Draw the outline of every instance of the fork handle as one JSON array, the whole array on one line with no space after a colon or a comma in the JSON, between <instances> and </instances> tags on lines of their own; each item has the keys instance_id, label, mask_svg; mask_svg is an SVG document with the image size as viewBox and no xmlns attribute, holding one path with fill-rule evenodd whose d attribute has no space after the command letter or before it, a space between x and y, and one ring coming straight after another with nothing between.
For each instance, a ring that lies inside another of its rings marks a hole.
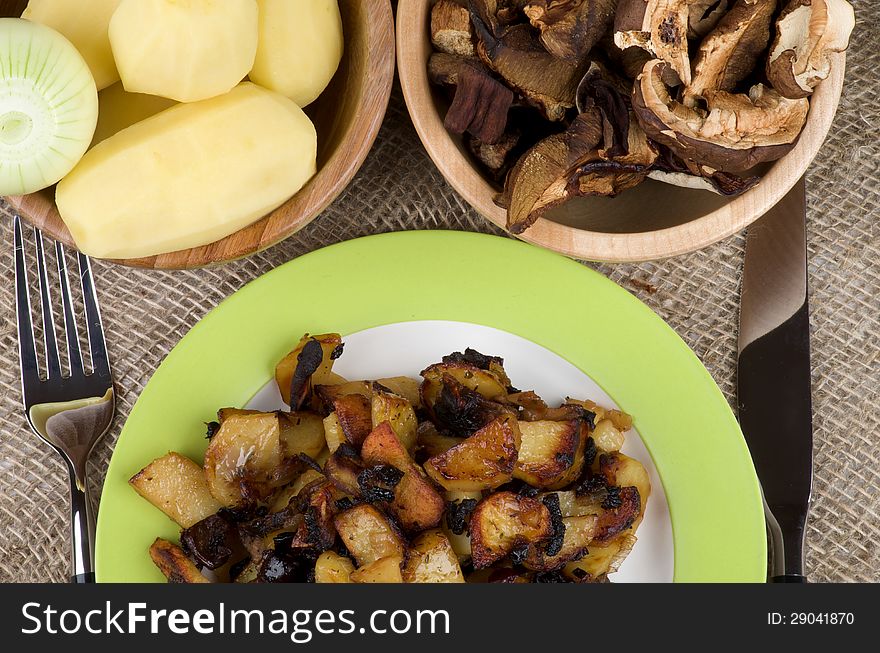
<instances>
[{"instance_id":1,"label":"fork handle","mask_svg":"<svg viewBox=\"0 0 880 653\"><path fill-rule=\"evenodd\" d=\"M88 487L85 478L85 474L78 474L71 468L70 480L71 528L71 583L95 583L94 566L95 521L88 494Z\"/></svg>"}]
</instances>

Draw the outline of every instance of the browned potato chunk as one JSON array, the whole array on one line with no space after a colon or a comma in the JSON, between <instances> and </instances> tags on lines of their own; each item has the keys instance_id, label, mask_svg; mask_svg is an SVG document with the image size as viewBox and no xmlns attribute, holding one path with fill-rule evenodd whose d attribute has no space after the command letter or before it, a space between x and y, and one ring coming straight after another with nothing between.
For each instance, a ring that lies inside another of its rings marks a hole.
<instances>
[{"instance_id":1,"label":"browned potato chunk","mask_svg":"<svg viewBox=\"0 0 880 653\"><path fill-rule=\"evenodd\" d=\"M573 580L581 582L595 582L603 580L606 575L617 571L622 563L629 554L636 542L636 537L631 534L624 534L605 544L600 545L595 543L591 544L588 553L580 559L566 564L563 571L566 576Z\"/></svg>"},{"instance_id":2,"label":"browned potato chunk","mask_svg":"<svg viewBox=\"0 0 880 653\"><path fill-rule=\"evenodd\" d=\"M580 406L593 413L597 424L604 419L609 419L615 428L621 432L625 432L631 429L633 425L633 417L622 411L615 409L607 409L590 400L578 400L567 398L566 404Z\"/></svg>"},{"instance_id":3,"label":"browned potato chunk","mask_svg":"<svg viewBox=\"0 0 880 653\"><path fill-rule=\"evenodd\" d=\"M288 456L294 456L300 454L305 454L312 458L319 456L326 444L322 419L318 414L301 411L294 413L279 413L280 437L284 452Z\"/></svg>"},{"instance_id":4,"label":"browned potato chunk","mask_svg":"<svg viewBox=\"0 0 880 653\"><path fill-rule=\"evenodd\" d=\"M399 555L392 555L377 560L362 566L351 573L350 578L353 583L403 583L401 568L403 561L403 557Z\"/></svg>"},{"instance_id":5,"label":"browned potato chunk","mask_svg":"<svg viewBox=\"0 0 880 653\"><path fill-rule=\"evenodd\" d=\"M404 528L409 531L419 531L436 526L442 517L446 505L443 499L430 483L421 470L412 460L401 442L395 434L389 422L385 421L378 425L364 441L361 453L363 460L370 465L390 465L403 472L403 476L395 488L394 499L389 506Z\"/></svg>"},{"instance_id":6,"label":"browned potato chunk","mask_svg":"<svg viewBox=\"0 0 880 653\"><path fill-rule=\"evenodd\" d=\"M226 407L228 408L222 408L217 412L218 422L222 424L227 418L235 416L260 414L263 411Z\"/></svg>"},{"instance_id":7,"label":"browned potato chunk","mask_svg":"<svg viewBox=\"0 0 880 653\"><path fill-rule=\"evenodd\" d=\"M334 524L339 535L359 566L363 566L382 558L390 556L404 556L406 549L403 539L387 517L372 505L361 504L340 513L335 517Z\"/></svg>"},{"instance_id":8,"label":"browned potato chunk","mask_svg":"<svg viewBox=\"0 0 880 653\"><path fill-rule=\"evenodd\" d=\"M368 399L372 396L372 388L370 383L366 381L351 381L342 384L328 385L318 385L314 386L314 390L319 402L327 411L331 411L336 400L343 397L355 394L360 395Z\"/></svg>"},{"instance_id":9,"label":"browned potato chunk","mask_svg":"<svg viewBox=\"0 0 880 653\"><path fill-rule=\"evenodd\" d=\"M462 438L450 436L441 435L431 421L423 421L419 426L417 432L417 447L429 456L436 456L445 452L464 441Z\"/></svg>"},{"instance_id":10,"label":"browned potato chunk","mask_svg":"<svg viewBox=\"0 0 880 653\"><path fill-rule=\"evenodd\" d=\"M404 376L385 378L376 380L377 384L392 391L395 394L407 400L413 408L418 408L421 406L420 385L420 381Z\"/></svg>"},{"instance_id":11,"label":"browned potato chunk","mask_svg":"<svg viewBox=\"0 0 880 653\"><path fill-rule=\"evenodd\" d=\"M162 511L183 528L188 528L218 511L222 506L212 495L206 480L203 468L184 456L173 451L155 460L131 478L129 483L139 494Z\"/></svg>"},{"instance_id":12,"label":"browned potato chunk","mask_svg":"<svg viewBox=\"0 0 880 653\"><path fill-rule=\"evenodd\" d=\"M598 519L594 514L575 517L564 517L562 521L565 526L565 530L561 548L555 555L547 555L544 547L540 544L530 546L525 562L524 567L538 571L552 571L560 568L570 561L582 558L588 551L588 546L593 539L597 526Z\"/></svg>"},{"instance_id":13,"label":"browned potato chunk","mask_svg":"<svg viewBox=\"0 0 880 653\"><path fill-rule=\"evenodd\" d=\"M273 484L275 472L281 467L283 458L278 415L274 413L237 414L227 418L213 437L205 454L204 467L206 479L212 495L223 505L231 507L241 504L246 499L259 499L268 497L277 486Z\"/></svg>"},{"instance_id":14,"label":"browned potato chunk","mask_svg":"<svg viewBox=\"0 0 880 653\"><path fill-rule=\"evenodd\" d=\"M191 584L210 583L200 572L194 563L188 558L179 546L158 537L150 547L149 551L150 557L170 583L184 583Z\"/></svg>"},{"instance_id":15,"label":"browned potato chunk","mask_svg":"<svg viewBox=\"0 0 880 653\"><path fill-rule=\"evenodd\" d=\"M340 491L349 496L356 497L360 495L360 487L357 476L363 471L365 467L363 462L353 449L349 447L343 447L337 449L328 459L324 467L325 475Z\"/></svg>"},{"instance_id":16,"label":"browned potato chunk","mask_svg":"<svg viewBox=\"0 0 880 653\"><path fill-rule=\"evenodd\" d=\"M440 363L433 365L422 371L421 375L424 379L421 388L421 395L423 403L427 406L433 406L442 386L443 376L447 374L453 377L457 382L491 400L504 400L507 396L507 387L497 374L466 363Z\"/></svg>"},{"instance_id":17,"label":"browned potato chunk","mask_svg":"<svg viewBox=\"0 0 880 653\"><path fill-rule=\"evenodd\" d=\"M586 439L582 434L582 423L579 419L565 422L549 421L519 422L521 437L518 460L514 469L513 476L539 488L559 488L574 482L580 474L583 463L583 450Z\"/></svg>"},{"instance_id":18,"label":"browned potato chunk","mask_svg":"<svg viewBox=\"0 0 880 653\"><path fill-rule=\"evenodd\" d=\"M341 429L347 441L356 447L360 447L366 437L373 430L370 400L359 394L343 395L334 401L334 410Z\"/></svg>"},{"instance_id":19,"label":"browned potato chunk","mask_svg":"<svg viewBox=\"0 0 880 653\"><path fill-rule=\"evenodd\" d=\"M413 542L403 574L406 582L411 583L464 583L464 577L456 554L450 542L441 530L432 530L421 533Z\"/></svg>"},{"instance_id":20,"label":"browned potato chunk","mask_svg":"<svg viewBox=\"0 0 880 653\"><path fill-rule=\"evenodd\" d=\"M318 557L315 567L315 583L351 583L350 575L355 569L354 565L351 560L332 551L326 551Z\"/></svg>"},{"instance_id":21,"label":"browned potato chunk","mask_svg":"<svg viewBox=\"0 0 880 653\"><path fill-rule=\"evenodd\" d=\"M373 430L382 423L387 421L400 441L407 450L412 451L415 445L418 422L413 408L409 401L402 397L379 390L374 390L371 403L372 426Z\"/></svg>"},{"instance_id":22,"label":"browned potato chunk","mask_svg":"<svg viewBox=\"0 0 880 653\"><path fill-rule=\"evenodd\" d=\"M325 438L329 452L332 454L343 443L348 441L344 434L336 413L330 413L323 421L323 426Z\"/></svg>"},{"instance_id":23,"label":"browned potato chunk","mask_svg":"<svg viewBox=\"0 0 880 653\"><path fill-rule=\"evenodd\" d=\"M511 492L497 492L482 500L475 509L471 517L470 528L473 564L476 569L483 568L506 556L517 546L539 542L548 538L552 529L550 512L542 502L532 498L520 496Z\"/></svg>"},{"instance_id":24,"label":"browned potato chunk","mask_svg":"<svg viewBox=\"0 0 880 653\"><path fill-rule=\"evenodd\" d=\"M644 514L644 510L651 493L651 485L649 476L645 467L637 460L618 452L618 453L601 455L599 461L600 471L609 484L624 487L636 487L638 491L640 500L640 511L636 526Z\"/></svg>"},{"instance_id":25,"label":"browned potato chunk","mask_svg":"<svg viewBox=\"0 0 880 653\"><path fill-rule=\"evenodd\" d=\"M290 394L291 384L297 365L299 356L308 342L315 339L320 344L323 354L323 359L317 370L311 376L311 385L328 384L340 378L332 374L333 359L334 353L342 343L341 336L337 334L327 334L312 336L306 334L302 338L295 349L283 358L276 366L275 377L279 390L284 401L289 405L291 400Z\"/></svg>"},{"instance_id":26,"label":"browned potato chunk","mask_svg":"<svg viewBox=\"0 0 880 653\"><path fill-rule=\"evenodd\" d=\"M520 434L516 420L512 418L498 418L459 444L425 462L424 468L429 477L445 489L467 491L495 489L512 479L520 444Z\"/></svg>"}]
</instances>

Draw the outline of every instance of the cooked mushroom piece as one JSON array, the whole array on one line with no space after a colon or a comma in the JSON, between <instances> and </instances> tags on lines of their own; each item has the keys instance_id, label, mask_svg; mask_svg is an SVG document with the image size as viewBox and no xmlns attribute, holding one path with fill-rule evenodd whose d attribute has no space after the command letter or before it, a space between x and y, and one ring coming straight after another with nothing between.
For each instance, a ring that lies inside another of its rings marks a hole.
<instances>
[{"instance_id":1,"label":"cooked mushroom piece","mask_svg":"<svg viewBox=\"0 0 880 653\"><path fill-rule=\"evenodd\" d=\"M831 66L830 53L846 51L855 22L853 7L845 0L791 0L781 14L776 25L776 34L768 59L766 74L774 88L785 97L794 99L808 97L820 81L829 75Z\"/></svg>"},{"instance_id":2,"label":"cooked mushroom piece","mask_svg":"<svg viewBox=\"0 0 880 653\"><path fill-rule=\"evenodd\" d=\"M696 40L701 39L712 31L731 6L733 0L692 0L689 4L688 31L688 38Z\"/></svg>"},{"instance_id":3,"label":"cooked mushroom piece","mask_svg":"<svg viewBox=\"0 0 880 653\"><path fill-rule=\"evenodd\" d=\"M526 101L539 109L549 121L563 120L567 111L575 106L575 95L578 84L588 65L587 59L572 64L549 53L533 34L531 26L526 23L500 28L492 10L498 3L491 0L471 0L471 16L477 40L476 49L478 55L485 64L504 79L510 87L522 94Z\"/></svg>"},{"instance_id":4,"label":"cooked mushroom piece","mask_svg":"<svg viewBox=\"0 0 880 653\"><path fill-rule=\"evenodd\" d=\"M667 63L684 85L691 84L691 72L687 36L691 2L687 0L620 0L615 16L614 29L614 41L618 48L624 50L629 47L639 47Z\"/></svg>"},{"instance_id":5,"label":"cooked mushroom piece","mask_svg":"<svg viewBox=\"0 0 880 653\"><path fill-rule=\"evenodd\" d=\"M469 13L466 3L456 0L439 0L432 10L431 15L431 42L441 52L468 57L475 56L472 38L473 32L470 21Z\"/></svg>"},{"instance_id":6,"label":"cooked mushroom piece","mask_svg":"<svg viewBox=\"0 0 880 653\"><path fill-rule=\"evenodd\" d=\"M732 9L720 19L717 25L702 41L693 63L693 77L691 85L685 89L685 103L692 103L695 98L704 98L709 91L733 91L740 82L751 74L759 57L765 50L769 42L771 21L777 0L737 0Z\"/></svg>"},{"instance_id":7,"label":"cooked mushroom piece","mask_svg":"<svg viewBox=\"0 0 880 653\"><path fill-rule=\"evenodd\" d=\"M616 0L531 0L524 8L524 12L534 27L540 30L540 41L551 54L575 64L579 63L597 43L608 29L612 21Z\"/></svg>"},{"instance_id":8,"label":"cooked mushroom piece","mask_svg":"<svg viewBox=\"0 0 880 653\"><path fill-rule=\"evenodd\" d=\"M707 109L690 108L675 100L662 80L662 71L666 64L658 59L647 63L634 88L633 107L641 126L650 138L668 147L689 165L698 165L702 171L710 174L715 171L742 172L760 163L779 159L793 148L805 123L809 107L808 99L790 100L761 84L752 87L748 95L713 90L706 99Z\"/></svg>"}]
</instances>

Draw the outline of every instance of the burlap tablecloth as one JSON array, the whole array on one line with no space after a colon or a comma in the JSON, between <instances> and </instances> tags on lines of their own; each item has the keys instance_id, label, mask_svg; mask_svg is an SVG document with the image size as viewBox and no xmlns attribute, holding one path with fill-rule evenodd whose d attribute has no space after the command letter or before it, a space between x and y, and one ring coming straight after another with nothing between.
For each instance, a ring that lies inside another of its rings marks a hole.
<instances>
[{"instance_id":1,"label":"burlap tablecloth","mask_svg":"<svg viewBox=\"0 0 880 653\"><path fill-rule=\"evenodd\" d=\"M843 98L831 136L808 174L815 434L815 492L808 532L808 573L815 581L880 581L880 238L880 114L878 13L872 0L855 0L858 22L852 43ZM354 182L328 210L300 233L264 253L217 268L187 272L139 271L97 262L95 270L109 348L119 392L118 415L111 433L94 451L91 468L95 503L116 438L136 398L165 355L206 312L252 279L293 258L326 245L379 232L414 229L457 229L498 233L447 185L424 151L409 120L399 89L395 90L387 117L374 149ZM68 512L66 471L60 460L26 429L21 411L14 309L11 220L4 216L0 233L8 246L0 261L2 321L0 347L0 581L65 581L68 573ZM667 261L634 265L591 265L638 296L670 324L694 350L732 403L734 390L739 283L743 254L742 234L699 252Z\"/></svg>"}]
</instances>

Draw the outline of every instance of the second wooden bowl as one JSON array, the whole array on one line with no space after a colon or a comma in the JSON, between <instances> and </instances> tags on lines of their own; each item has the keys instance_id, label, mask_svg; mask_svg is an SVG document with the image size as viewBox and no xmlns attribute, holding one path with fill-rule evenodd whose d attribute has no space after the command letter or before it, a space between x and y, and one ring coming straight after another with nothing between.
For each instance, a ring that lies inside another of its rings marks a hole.
<instances>
[{"instance_id":1,"label":"second wooden bowl","mask_svg":"<svg viewBox=\"0 0 880 653\"><path fill-rule=\"evenodd\" d=\"M394 74L395 56L394 23L390 0L339 0L345 36L345 51L339 69L331 83L318 100L304 109L316 125L318 136L318 173L304 188L286 203L257 222L213 244L147 258L117 261L122 264L136 267L174 269L201 267L240 258L266 248L288 237L306 225L327 207L349 183L364 161L378 133L388 105ZM5 198L9 204L25 219L41 229L45 234L70 246L76 246L56 209L53 188L30 195ZM19 16L27 4L27 0L0 0L0 16Z\"/></svg>"},{"instance_id":2,"label":"second wooden bowl","mask_svg":"<svg viewBox=\"0 0 880 653\"><path fill-rule=\"evenodd\" d=\"M768 169L757 186L735 198L725 198L706 191L689 190L650 180L614 198L579 198L554 211L520 236L524 240L579 259L612 262L640 261L664 258L698 250L742 230L772 208L800 179L819 150L830 128L841 95L845 66L845 54L834 55L831 75L821 83L812 97L809 117L796 147ZM504 229L507 213L492 201L498 191L476 167L459 138L449 134L442 123L449 104L427 79L427 62L432 50L429 35L431 0L399 0L397 14L398 69L402 87L412 120L427 151L448 182L486 218Z\"/></svg>"}]
</instances>

